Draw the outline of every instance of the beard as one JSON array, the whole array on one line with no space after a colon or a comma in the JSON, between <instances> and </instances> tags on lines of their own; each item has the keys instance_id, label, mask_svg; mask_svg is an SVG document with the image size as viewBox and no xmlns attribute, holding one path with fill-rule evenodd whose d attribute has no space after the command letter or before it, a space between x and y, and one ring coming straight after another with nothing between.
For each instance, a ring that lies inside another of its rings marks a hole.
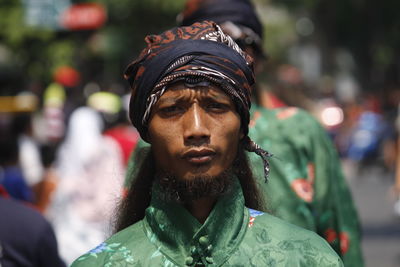
<instances>
[{"instance_id":1,"label":"beard","mask_svg":"<svg viewBox=\"0 0 400 267\"><path fill-rule=\"evenodd\" d=\"M157 173L155 177L155 183L159 185L161 199L168 202L175 202L181 204L185 204L206 197L219 197L227 193L231 187L232 183L232 170L228 169L217 176L203 175L195 175L184 180L178 178L170 173L162 172Z\"/></svg>"}]
</instances>

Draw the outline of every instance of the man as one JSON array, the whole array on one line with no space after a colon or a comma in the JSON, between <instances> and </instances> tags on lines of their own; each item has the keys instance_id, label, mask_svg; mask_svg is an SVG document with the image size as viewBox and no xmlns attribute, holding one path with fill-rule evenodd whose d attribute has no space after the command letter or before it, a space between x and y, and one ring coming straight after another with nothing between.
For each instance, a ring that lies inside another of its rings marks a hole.
<instances>
[{"instance_id":1,"label":"man","mask_svg":"<svg viewBox=\"0 0 400 267\"><path fill-rule=\"evenodd\" d=\"M18 137L13 126L15 113L15 110L3 110L0 120L0 212L0 266L5 267L21 266L44 267L64 267L65 265L58 253L57 241L52 227L48 221L38 211L34 209L33 204L26 200L31 200L32 192L25 182L21 169L18 164Z\"/></svg>"},{"instance_id":2,"label":"man","mask_svg":"<svg viewBox=\"0 0 400 267\"><path fill-rule=\"evenodd\" d=\"M57 242L53 229L49 222L37 211L30 207L10 198L4 187L0 184L0 212L2 215L0 222L0 266L6 267L19 266L46 267L64 267L65 265L58 253Z\"/></svg>"},{"instance_id":3,"label":"man","mask_svg":"<svg viewBox=\"0 0 400 267\"><path fill-rule=\"evenodd\" d=\"M322 127L311 115L300 109L292 107L284 107L272 109L282 105L271 93L261 89L259 85L254 87L256 96L255 101L258 106L253 105L249 129L249 136L262 147L274 154L270 161L271 167L270 179L269 183L263 183L264 177L262 170L263 162L253 153L248 154L256 180L259 182L262 195L267 201L268 209L276 216L294 224L315 232L324 237L341 257L347 266L363 267L363 261L361 249L360 230L357 213L354 207L351 195L341 170L340 161L331 141ZM213 20L220 24L224 31L234 37L238 44L255 58L256 64L256 69L261 70L265 58L262 47L263 28L250 1L244 0L189 0L180 16L181 24L189 25L197 21L208 19ZM139 142L128 168L126 185L128 187L142 159L143 148L147 144Z\"/></svg>"},{"instance_id":4,"label":"man","mask_svg":"<svg viewBox=\"0 0 400 267\"><path fill-rule=\"evenodd\" d=\"M252 61L214 22L202 22L186 27L175 28L160 35L153 35L146 38L148 44L137 60L130 64L125 74L132 87L130 110L131 120L143 139L151 143L151 149L147 155L122 206L117 227L120 231L98 247L76 260L73 266L228 266L236 265L249 266L342 266L341 260L324 240L315 234L287 223L257 209L262 209L262 202L257 191L257 184L253 179L243 150L253 151L263 158L266 177L268 172L267 153L249 139L248 134L250 99L250 89L253 82Z\"/></svg>"},{"instance_id":5,"label":"man","mask_svg":"<svg viewBox=\"0 0 400 267\"><path fill-rule=\"evenodd\" d=\"M109 224L112 219L112 213L120 196L121 183L124 176L122 156L119 146L113 139L102 134L104 122L99 112L89 107L83 106L74 110L69 119L69 126L64 140L61 144L56 157L55 171L58 179L57 186L52 195L52 200L47 210L47 214L54 227L60 245L60 253L69 266L77 257L109 236L110 230Z\"/></svg>"}]
</instances>

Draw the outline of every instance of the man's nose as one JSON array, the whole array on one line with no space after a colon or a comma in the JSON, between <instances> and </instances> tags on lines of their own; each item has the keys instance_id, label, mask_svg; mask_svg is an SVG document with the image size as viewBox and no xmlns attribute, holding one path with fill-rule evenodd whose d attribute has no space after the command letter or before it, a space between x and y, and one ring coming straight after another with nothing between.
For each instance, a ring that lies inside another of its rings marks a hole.
<instances>
[{"instance_id":1,"label":"man's nose","mask_svg":"<svg viewBox=\"0 0 400 267\"><path fill-rule=\"evenodd\" d=\"M183 132L184 137L185 145L191 145L198 146L209 143L210 137L210 133L208 125L208 120L206 112L198 105L194 104L185 114L183 123L184 127L184 134Z\"/></svg>"}]
</instances>

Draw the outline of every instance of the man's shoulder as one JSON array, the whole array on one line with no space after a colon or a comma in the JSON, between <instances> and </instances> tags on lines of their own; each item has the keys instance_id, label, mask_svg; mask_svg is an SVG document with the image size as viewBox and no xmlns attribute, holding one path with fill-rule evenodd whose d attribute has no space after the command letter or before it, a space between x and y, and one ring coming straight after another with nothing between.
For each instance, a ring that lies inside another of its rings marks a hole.
<instances>
[{"instance_id":1,"label":"man's shoulder","mask_svg":"<svg viewBox=\"0 0 400 267\"><path fill-rule=\"evenodd\" d=\"M50 228L50 223L32 206L28 206L31 204L24 204L13 199L8 199L0 197L0 212L3 214L7 214L7 219L3 220L0 220L0 224L2 227L0 232L4 232L6 235L13 233L10 229L20 229L17 231L24 231L25 234L30 234L31 238L34 234L38 235L37 238L39 238L39 235L43 233L43 229Z\"/></svg>"},{"instance_id":2,"label":"man's shoulder","mask_svg":"<svg viewBox=\"0 0 400 267\"><path fill-rule=\"evenodd\" d=\"M330 266L329 263L333 266L341 266L341 261L339 257L336 253L323 238L313 232L297 226L269 214L249 209L250 216L249 225L246 242L255 243L256 241L257 245L253 250L266 250L270 251L271 255L277 260L281 258L285 263L290 258L297 258L301 261L306 260L310 262L310 266ZM257 251L252 251L252 253L257 254ZM323 263L323 265L318 265Z\"/></svg>"},{"instance_id":3,"label":"man's shoulder","mask_svg":"<svg viewBox=\"0 0 400 267\"><path fill-rule=\"evenodd\" d=\"M145 234L143 226L143 221L140 221L115 234L108 239L74 261L71 267L78 267L83 266L87 267L94 266L112 266L117 263L126 265L133 264L138 261L142 253L136 250L145 250L149 251L153 250L149 241Z\"/></svg>"},{"instance_id":4,"label":"man's shoulder","mask_svg":"<svg viewBox=\"0 0 400 267\"><path fill-rule=\"evenodd\" d=\"M272 109L268 109L261 107L252 107L250 126L254 126L261 123L261 122L268 121L269 124L276 124L280 127L284 127L286 126L291 128L294 126L307 128L310 127L315 128L319 128L322 126L318 121L312 114L305 110L301 108L295 107L285 107Z\"/></svg>"},{"instance_id":5,"label":"man's shoulder","mask_svg":"<svg viewBox=\"0 0 400 267\"><path fill-rule=\"evenodd\" d=\"M272 111L277 120L284 124L285 123L289 123L295 121L301 120L302 123L306 122L308 124L319 125L319 123L315 117L312 114L305 110L301 108L297 107L285 107L281 108L273 109Z\"/></svg>"},{"instance_id":6,"label":"man's shoulder","mask_svg":"<svg viewBox=\"0 0 400 267\"><path fill-rule=\"evenodd\" d=\"M279 218L268 213L263 212L249 209L250 219L249 229L254 230L265 229L271 232L270 234L274 236L285 238L290 237L290 239L295 238L305 238L325 242L320 236L313 232L297 226Z\"/></svg>"}]
</instances>

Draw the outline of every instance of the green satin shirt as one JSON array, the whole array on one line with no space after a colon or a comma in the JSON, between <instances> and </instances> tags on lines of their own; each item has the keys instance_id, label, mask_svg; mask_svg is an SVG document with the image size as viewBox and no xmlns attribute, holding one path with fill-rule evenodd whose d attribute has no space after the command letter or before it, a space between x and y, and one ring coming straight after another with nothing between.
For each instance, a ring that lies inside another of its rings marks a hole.
<instances>
[{"instance_id":1,"label":"green satin shirt","mask_svg":"<svg viewBox=\"0 0 400 267\"><path fill-rule=\"evenodd\" d=\"M358 218L348 186L343 175L338 155L329 137L319 123L307 112L293 107L274 109L257 108L253 105L249 127L249 136L263 148L275 155L270 160L271 169L269 183L264 183L263 164L259 157L253 153L248 153L254 175L257 180L269 210L273 215L299 226L317 233L326 239L342 259L346 266L353 267L360 267L364 266L361 248L361 232ZM141 162L142 149L149 145L140 140L129 162L126 180L127 189L137 171L137 167Z\"/></svg>"},{"instance_id":2,"label":"green satin shirt","mask_svg":"<svg viewBox=\"0 0 400 267\"><path fill-rule=\"evenodd\" d=\"M146 211L144 219L119 232L97 247L79 258L73 263L71 267L126 266L245 266L275 266L306 267L343 266L342 261L325 240L312 232L288 223L266 213L249 209L244 206L244 199L238 180L233 178L234 184L229 192L220 197L204 224L199 223L183 206L173 203L167 203L157 198L158 193L153 191L151 204Z\"/></svg>"},{"instance_id":3,"label":"green satin shirt","mask_svg":"<svg viewBox=\"0 0 400 267\"><path fill-rule=\"evenodd\" d=\"M290 107L271 110L259 108L253 110L249 136L263 148L274 154L270 161L271 165L270 181L266 184L260 183L270 211L276 216L302 227L315 232L324 237L341 257L345 265L351 267L360 267L364 266L361 249L361 232L357 212L354 206L350 191L343 174L338 155L329 137L321 126L309 113L297 108ZM248 153L256 177L262 177L262 161L253 153Z\"/></svg>"}]
</instances>

